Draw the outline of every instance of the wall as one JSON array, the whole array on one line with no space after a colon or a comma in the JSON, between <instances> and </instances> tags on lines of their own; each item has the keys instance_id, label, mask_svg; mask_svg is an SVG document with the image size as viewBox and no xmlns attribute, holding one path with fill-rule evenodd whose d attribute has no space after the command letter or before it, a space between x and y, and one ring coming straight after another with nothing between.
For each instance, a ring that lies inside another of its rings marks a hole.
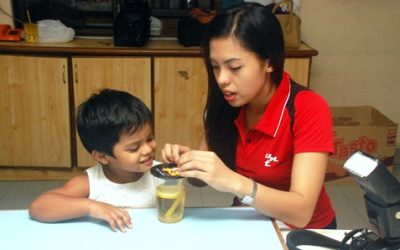
<instances>
[{"instance_id":1,"label":"wall","mask_svg":"<svg viewBox=\"0 0 400 250\"><path fill-rule=\"evenodd\" d=\"M319 51L319 55L313 58L311 72L310 87L323 96L331 106L372 105L400 125L400 17L399 13L400 5L400 0L302 0L299 14L302 19L302 39L311 46ZM397 137L397 145L400 145L400 128Z\"/></svg>"},{"instance_id":2,"label":"wall","mask_svg":"<svg viewBox=\"0 0 400 250\"><path fill-rule=\"evenodd\" d=\"M0 7L4 10L9 14L11 14L11 0L0 0ZM4 14L0 11L0 23L3 24L8 24L13 25L13 23L11 18Z\"/></svg>"}]
</instances>

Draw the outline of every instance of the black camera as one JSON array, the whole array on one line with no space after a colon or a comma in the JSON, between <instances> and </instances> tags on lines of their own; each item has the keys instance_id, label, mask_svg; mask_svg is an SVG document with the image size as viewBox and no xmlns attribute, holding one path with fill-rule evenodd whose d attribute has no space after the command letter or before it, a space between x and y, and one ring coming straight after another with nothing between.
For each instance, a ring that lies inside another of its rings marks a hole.
<instances>
[{"instance_id":1,"label":"black camera","mask_svg":"<svg viewBox=\"0 0 400 250\"><path fill-rule=\"evenodd\" d=\"M364 198L370 224L373 228L373 232L367 229L356 229L346 234L342 241L340 242L312 231L306 230L294 230L288 233L286 240L289 250L298 250L297 246L304 245L309 245L329 247L336 249L343 250L396 250L400 249L400 184L396 178L391 174L383 163L377 159L361 151L357 151L351 155L344 165L344 167L348 172L358 183L365 193Z\"/></svg>"}]
</instances>

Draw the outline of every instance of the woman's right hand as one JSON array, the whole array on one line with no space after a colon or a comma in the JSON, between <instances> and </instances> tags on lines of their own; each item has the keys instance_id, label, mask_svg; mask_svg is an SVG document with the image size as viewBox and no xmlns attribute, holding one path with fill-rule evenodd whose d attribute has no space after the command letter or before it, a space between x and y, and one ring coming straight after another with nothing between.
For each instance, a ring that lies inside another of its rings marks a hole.
<instances>
[{"instance_id":1,"label":"woman's right hand","mask_svg":"<svg viewBox=\"0 0 400 250\"><path fill-rule=\"evenodd\" d=\"M162 156L163 160L167 162L171 162L175 163L179 161L180 155L181 155L191 150L189 147L184 146L177 144L173 144L167 143L164 146L163 150L162 148Z\"/></svg>"},{"instance_id":2,"label":"woman's right hand","mask_svg":"<svg viewBox=\"0 0 400 250\"><path fill-rule=\"evenodd\" d=\"M118 229L122 232L126 232L126 228L131 229L132 227L131 219L129 213L125 209L116 207L109 204L97 201L90 200L89 209L89 216L95 218L107 221L113 231L117 231Z\"/></svg>"},{"instance_id":3,"label":"woman's right hand","mask_svg":"<svg viewBox=\"0 0 400 250\"><path fill-rule=\"evenodd\" d=\"M177 163L181 155L192 150L188 147L186 147L181 145L175 144L171 144L167 143L162 150L162 156L164 161ZM189 183L194 186L198 187L202 187L207 185L206 183L198 179L194 178L187 178Z\"/></svg>"},{"instance_id":4,"label":"woman's right hand","mask_svg":"<svg viewBox=\"0 0 400 250\"><path fill-rule=\"evenodd\" d=\"M237 186L233 184L236 177L240 176L226 166L223 162L214 152L202 150L192 150L188 147L177 144L169 144L167 143L162 150L162 158L167 162L173 162L178 164L179 169L181 176L190 179L196 179L199 181L189 181L196 186L203 186L207 184L213 188L222 192L229 192L234 193L233 190Z\"/></svg>"}]
</instances>

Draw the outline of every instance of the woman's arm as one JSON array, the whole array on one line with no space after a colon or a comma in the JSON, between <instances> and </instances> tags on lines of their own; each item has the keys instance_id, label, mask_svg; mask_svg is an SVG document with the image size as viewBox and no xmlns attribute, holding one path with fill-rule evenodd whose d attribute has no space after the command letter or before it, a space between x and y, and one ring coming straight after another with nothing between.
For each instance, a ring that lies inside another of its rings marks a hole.
<instances>
[{"instance_id":1,"label":"woman's arm","mask_svg":"<svg viewBox=\"0 0 400 250\"><path fill-rule=\"evenodd\" d=\"M265 214L273 217L284 222L295 226L301 228L307 225L311 219L323 185L324 181L328 157L328 153L300 153L295 155L293 165L290 190L286 192L270 188L259 184L255 202L253 206L260 211Z\"/></svg>"},{"instance_id":2,"label":"woman's arm","mask_svg":"<svg viewBox=\"0 0 400 250\"><path fill-rule=\"evenodd\" d=\"M328 153L300 153L295 155L293 165L291 180L291 186L289 191L283 191L259 184L255 200L252 206L268 216L273 217L284 222L295 226L301 228L308 224L314 211L324 180L328 157ZM191 151L182 155L179 160L181 175L185 177L200 179L215 189L224 192L228 192L240 197L251 193L253 188L253 181L246 177L235 172L230 169L217 157L215 153L207 151Z\"/></svg>"}]
</instances>

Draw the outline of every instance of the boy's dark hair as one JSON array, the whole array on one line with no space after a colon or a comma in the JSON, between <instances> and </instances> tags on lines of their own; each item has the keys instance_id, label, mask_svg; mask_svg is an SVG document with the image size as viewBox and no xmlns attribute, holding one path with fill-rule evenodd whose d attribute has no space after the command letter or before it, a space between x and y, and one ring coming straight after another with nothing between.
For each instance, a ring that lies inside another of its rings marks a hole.
<instances>
[{"instance_id":1,"label":"boy's dark hair","mask_svg":"<svg viewBox=\"0 0 400 250\"><path fill-rule=\"evenodd\" d=\"M77 130L83 145L89 153L95 150L114 157L113 147L119 140L121 135L126 133L131 134L137 132L146 124L153 126L153 119L151 111L148 108L140 99L126 92L110 89L103 89L98 93L93 95L79 106L77 110Z\"/></svg>"}]
</instances>

